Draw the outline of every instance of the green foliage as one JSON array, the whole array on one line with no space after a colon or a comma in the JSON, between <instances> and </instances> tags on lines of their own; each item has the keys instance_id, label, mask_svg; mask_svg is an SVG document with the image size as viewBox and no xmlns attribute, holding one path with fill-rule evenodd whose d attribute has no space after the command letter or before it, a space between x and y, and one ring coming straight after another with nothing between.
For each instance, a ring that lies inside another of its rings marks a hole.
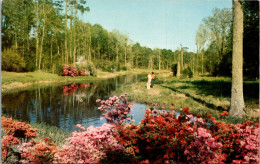
<instances>
[{"instance_id":1,"label":"green foliage","mask_svg":"<svg viewBox=\"0 0 260 164\"><path fill-rule=\"evenodd\" d=\"M119 71L121 70L121 66L120 63L118 63L117 68L116 70Z\"/></svg>"},{"instance_id":2,"label":"green foliage","mask_svg":"<svg viewBox=\"0 0 260 164\"><path fill-rule=\"evenodd\" d=\"M182 76L184 77L187 77L192 78L193 77L193 73L190 67L185 68L182 72Z\"/></svg>"},{"instance_id":3,"label":"green foliage","mask_svg":"<svg viewBox=\"0 0 260 164\"><path fill-rule=\"evenodd\" d=\"M26 64L23 57L22 57L14 51L10 49L5 50L2 54L2 70L18 72L23 72L25 70L26 66Z\"/></svg>"},{"instance_id":4,"label":"green foliage","mask_svg":"<svg viewBox=\"0 0 260 164\"><path fill-rule=\"evenodd\" d=\"M126 66L123 66L122 69L124 71L128 70Z\"/></svg>"}]
</instances>

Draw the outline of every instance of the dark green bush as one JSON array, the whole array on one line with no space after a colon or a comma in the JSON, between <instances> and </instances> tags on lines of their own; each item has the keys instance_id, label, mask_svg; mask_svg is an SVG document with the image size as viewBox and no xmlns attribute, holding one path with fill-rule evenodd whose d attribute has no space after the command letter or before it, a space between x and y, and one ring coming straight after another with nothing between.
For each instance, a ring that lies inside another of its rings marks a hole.
<instances>
[{"instance_id":1,"label":"dark green bush","mask_svg":"<svg viewBox=\"0 0 260 164\"><path fill-rule=\"evenodd\" d=\"M122 68L123 71L126 71L127 69L126 65L125 67L124 65Z\"/></svg>"},{"instance_id":2,"label":"dark green bush","mask_svg":"<svg viewBox=\"0 0 260 164\"><path fill-rule=\"evenodd\" d=\"M190 67L185 68L182 72L182 76L184 77L187 77L192 78L193 77L193 73Z\"/></svg>"},{"instance_id":3,"label":"dark green bush","mask_svg":"<svg viewBox=\"0 0 260 164\"><path fill-rule=\"evenodd\" d=\"M26 67L26 64L23 57L22 57L17 53L13 50L9 49L5 50L2 54L2 70L8 71L19 72L24 72Z\"/></svg>"}]
</instances>

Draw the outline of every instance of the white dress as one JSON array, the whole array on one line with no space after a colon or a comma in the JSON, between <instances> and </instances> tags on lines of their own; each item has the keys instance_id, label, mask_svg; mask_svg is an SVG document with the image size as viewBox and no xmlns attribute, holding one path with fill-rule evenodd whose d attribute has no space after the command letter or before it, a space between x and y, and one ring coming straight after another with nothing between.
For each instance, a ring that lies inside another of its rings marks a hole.
<instances>
[{"instance_id":1,"label":"white dress","mask_svg":"<svg viewBox=\"0 0 260 164\"><path fill-rule=\"evenodd\" d=\"M150 89L152 76L150 75L152 74L148 74L147 88L148 89Z\"/></svg>"}]
</instances>

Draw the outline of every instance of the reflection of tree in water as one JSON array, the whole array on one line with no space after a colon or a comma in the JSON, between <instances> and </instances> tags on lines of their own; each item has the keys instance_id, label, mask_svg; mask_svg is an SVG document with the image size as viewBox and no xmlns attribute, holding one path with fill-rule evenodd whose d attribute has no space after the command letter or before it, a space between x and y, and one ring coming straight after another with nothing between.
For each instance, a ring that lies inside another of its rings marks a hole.
<instances>
[{"instance_id":1,"label":"reflection of tree in water","mask_svg":"<svg viewBox=\"0 0 260 164\"><path fill-rule=\"evenodd\" d=\"M24 91L2 96L2 112L6 114L22 121L35 122L39 123L44 122L47 124L57 126L68 130L72 130L77 123L84 121L90 122L94 120L99 120L102 113L97 108L96 98L106 99L111 96L111 92L115 90L122 84L132 82L136 80L135 76L127 76L123 77L110 79L102 81L95 83L84 83L78 84L74 83L69 85L61 86L56 86L40 87L34 90Z\"/></svg>"}]
</instances>

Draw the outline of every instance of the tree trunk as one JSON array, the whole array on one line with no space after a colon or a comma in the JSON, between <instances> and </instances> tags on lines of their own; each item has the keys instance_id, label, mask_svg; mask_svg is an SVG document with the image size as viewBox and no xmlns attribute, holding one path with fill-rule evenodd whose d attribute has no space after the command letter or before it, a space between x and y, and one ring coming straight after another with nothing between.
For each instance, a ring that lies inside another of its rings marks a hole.
<instances>
[{"instance_id":1,"label":"tree trunk","mask_svg":"<svg viewBox=\"0 0 260 164\"><path fill-rule=\"evenodd\" d=\"M52 46L53 42L53 36L51 32L51 68L53 71L53 62L52 64L53 60L52 62L53 54Z\"/></svg>"},{"instance_id":2,"label":"tree trunk","mask_svg":"<svg viewBox=\"0 0 260 164\"><path fill-rule=\"evenodd\" d=\"M201 62L202 71L202 75L204 73L203 70L203 52L201 53L202 57L202 62L201 60L202 64Z\"/></svg>"},{"instance_id":3,"label":"tree trunk","mask_svg":"<svg viewBox=\"0 0 260 164\"><path fill-rule=\"evenodd\" d=\"M67 0L65 0L65 42L64 40L65 46L64 44L65 48L64 46L65 50L65 61L68 65L68 50L67 43L67 39L68 35L67 37L68 33L67 20L67 2L68 4Z\"/></svg>"},{"instance_id":4,"label":"tree trunk","mask_svg":"<svg viewBox=\"0 0 260 164\"><path fill-rule=\"evenodd\" d=\"M176 76L179 77L180 77L180 62L178 60L177 67L177 72Z\"/></svg>"},{"instance_id":5,"label":"tree trunk","mask_svg":"<svg viewBox=\"0 0 260 164\"><path fill-rule=\"evenodd\" d=\"M88 28L89 32L89 55L88 60L91 60L91 34L90 27Z\"/></svg>"},{"instance_id":6,"label":"tree trunk","mask_svg":"<svg viewBox=\"0 0 260 164\"><path fill-rule=\"evenodd\" d=\"M37 1L36 8L36 62L35 60L36 64L35 62L36 66L36 70L38 67L38 58L39 44L39 40L38 36L39 30L39 5Z\"/></svg>"},{"instance_id":7,"label":"tree trunk","mask_svg":"<svg viewBox=\"0 0 260 164\"><path fill-rule=\"evenodd\" d=\"M160 69L160 65L161 61L160 54L160 48L159 51L159 71Z\"/></svg>"},{"instance_id":8,"label":"tree trunk","mask_svg":"<svg viewBox=\"0 0 260 164\"><path fill-rule=\"evenodd\" d=\"M246 115L245 114L244 108L245 109L243 93L243 12L239 0L233 0L233 42L232 63L232 80L231 99L230 116L233 117L237 117L241 118Z\"/></svg>"},{"instance_id":9,"label":"tree trunk","mask_svg":"<svg viewBox=\"0 0 260 164\"><path fill-rule=\"evenodd\" d=\"M184 64L183 59L183 49L181 47L181 67L180 69L182 72Z\"/></svg>"},{"instance_id":10,"label":"tree trunk","mask_svg":"<svg viewBox=\"0 0 260 164\"><path fill-rule=\"evenodd\" d=\"M126 52L127 54L126 44L125 46L125 67L126 65Z\"/></svg>"},{"instance_id":11,"label":"tree trunk","mask_svg":"<svg viewBox=\"0 0 260 164\"><path fill-rule=\"evenodd\" d=\"M118 47L116 43L116 54L117 52L116 61L116 66L118 66L119 55L118 54Z\"/></svg>"}]
</instances>

